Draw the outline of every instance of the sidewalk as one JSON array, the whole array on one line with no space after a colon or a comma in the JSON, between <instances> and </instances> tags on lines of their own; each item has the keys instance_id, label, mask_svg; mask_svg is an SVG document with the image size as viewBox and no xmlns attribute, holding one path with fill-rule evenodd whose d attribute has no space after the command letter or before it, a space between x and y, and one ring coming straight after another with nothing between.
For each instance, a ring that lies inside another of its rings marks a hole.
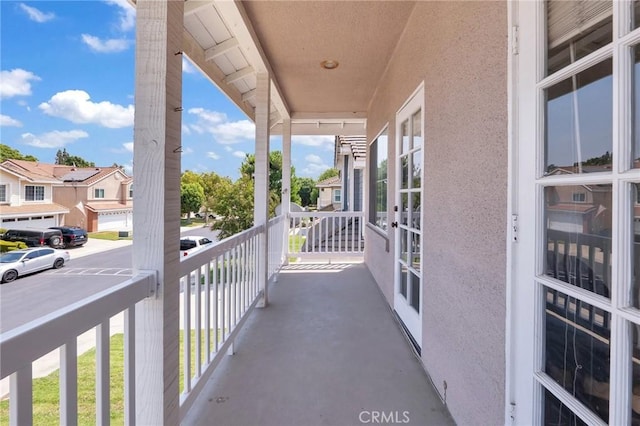
<instances>
[{"instance_id":1,"label":"sidewalk","mask_svg":"<svg viewBox=\"0 0 640 426\"><path fill-rule=\"evenodd\" d=\"M90 237L86 244L80 247L74 247L66 249L69 253L71 257L71 261L78 258L119 248L128 246L132 244L133 240L118 240L114 241L91 238Z\"/></svg>"}]
</instances>

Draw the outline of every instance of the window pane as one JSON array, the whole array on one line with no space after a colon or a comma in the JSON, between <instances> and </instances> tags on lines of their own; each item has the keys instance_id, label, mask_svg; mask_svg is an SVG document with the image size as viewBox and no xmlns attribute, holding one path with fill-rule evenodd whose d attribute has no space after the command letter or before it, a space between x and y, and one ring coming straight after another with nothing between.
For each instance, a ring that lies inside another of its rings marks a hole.
<instances>
[{"instance_id":1,"label":"window pane","mask_svg":"<svg viewBox=\"0 0 640 426\"><path fill-rule=\"evenodd\" d=\"M545 358L544 371L568 392L599 416L606 422L608 421L609 391L610 372L609 368L610 356L610 314L585 302L566 295L550 288L545 288Z\"/></svg>"},{"instance_id":2,"label":"window pane","mask_svg":"<svg viewBox=\"0 0 640 426\"><path fill-rule=\"evenodd\" d=\"M408 120L401 124L401 138L402 146L401 153L406 153L408 152L410 148L409 133L409 124Z\"/></svg>"},{"instance_id":3,"label":"window pane","mask_svg":"<svg viewBox=\"0 0 640 426\"><path fill-rule=\"evenodd\" d=\"M406 299L407 297L407 286L408 274L408 270L406 266L401 264L401 268L400 275L401 273L400 282L400 294L402 294Z\"/></svg>"},{"instance_id":4,"label":"window pane","mask_svg":"<svg viewBox=\"0 0 640 426\"><path fill-rule=\"evenodd\" d=\"M412 116L413 140L413 148L421 147L423 142L422 133L421 110L419 110Z\"/></svg>"},{"instance_id":5,"label":"window pane","mask_svg":"<svg viewBox=\"0 0 640 426\"><path fill-rule=\"evenodd\" d=\"M387 187L388 141L386 130L385 133L381 134L376 141L376 181L375 179L376 191L375 205L376 219L375 224L384 230L387 230Z\"/></svg>"},{"instance_id":6,"label":"window pane","mask_svg":"<svg viewBox=\"0 0 640 426\"><path fill-rule=\"evenodd\" d=\"M546 2L547 8L547 67L549 75L584 57L612 42L612 0L552 0Z\"/></svg>"},{"instance_id":7,"label":"window pane","mask_svg":"<svg viewBox=\"0 0 640 426\"><path fill-rule=\"evenodd\" d=\"M422 150L418 150L412 154L412 177L411 182L412 188L421 188L422 164Z\"/></svg>"},{"instance_id":8,"label":"window pane","mask_svg":"<svg viewBox=\"0 0 640 426\"><path fill-rule=\"evenodd\" d=\"M409 197L407 193L402 193L401 196L401 221L400 223L404 225L408 225L409 209Z\"/></svg>"},{"instance_id":9,"label":"window pane","mask_svg":"<svg viewBox=\"0 0 640 426\"><path fill-rule=\"evenodd\" d=\"M578 417L567 407L558 400L552 393L545 389L544 410L544 425L557 426L588 426Z\"/></svg>"},{"instance_id":10,"label":"window pane","mask_svg":"<svg viewBox=\"0 0 640 426\"><path fill-rule=\"evenodd\" d=\"M612 185L581 185L579 186L557 186L545 188L545 215L547 250L545 258L544 273L549 276L606 297L610 297L611 273L611 227ZM586 202L575 202L571 199L573 194L581 191L586 193Z\"/></svg>"},{"instance_id":11,"label":"window pane","mask_svg":"<svg viewBox=\"0 0 640 426\"><path fill-rule=\"evenodd\" d=\"M640 26L640 0L634 0L633 19L633 28L639 28Z\"/></svg>"},{"instance_id":12,"label":"window pane","mask_svg":"<svg viewBox=\"0 0 640 426\"><path fill-rule=\"evenodd\" d=\"M404 229L400 230L401 247L401 251L400 258L406 262L407 262L408 256L408 231Z\"/></svg>"},{"instance_id":13,"label":"window pane","mask_svg":"<svg viewBox=\"0 0 640 426\"><path fill-rule=\"evenodd\" d=\"M640 325L636 324L631 324L633 331L633 341L632 364L632 415L633 419L632 424L636 425L640 423L640 336Z\"/></svg>"},{"instance_id":14,"label":"window pane","mask_svg":"<svg viewBox=\"0 0 640 426\"><path fill-rule=\"evenodd\" d=\"M410 281L410 285L411 297L410 304L413 308L415 310L419 313L420 311L420 281L419 277L412 273L409 273Z\"/></svg>"},{"instance_id":15,"label":"window pane","mask_svg":"<svg viewBox=\"0 0 640 426\"><path fill-rule=\"evenodd\" d=\"M551 87L546 90L545 169L546 174L562 174L610 171L612 159L612 61L608 59Z\"/></svg>"},{"instance_id":16,"label":"window pane","mask_svg":"<svg viewBox=\"0 0 640 426\"><path fill-rule=\"evenodd\" d=\"M633 137L633 156L634 160L633 165L634 168L640 168L640 46L634 46L633 51L634 64L633 71L633 104L634 108L632 129Z\"/></svg>"},{"instance_id":17,"label":"window pane","mask_svg":"<svg viewBox=\"0 0 640 426\"><path fill-rule=\"evenodd\" d=\"M401 159L401 188L403 189L407 189L408 187L409 173L409 157L404 155Z\"/></svg>"},{"instance_id":18,"label":"window pane","mask_svg":"<svg viewBox=\"0 0 640 426\"><path fill-rule=\"evenodd\" d=\"M634 201L632 209L633 209L633 223L634 241L632 249L633 267L633 276L631 300L633 306L640 309L640 184L635 184L631 187L633 188L632 198Z\"/></svg>"},{"instance_id":19,"label":"window pane","mask_svg":"<svg viewBox=\"0 0 640 426\"><path fill-rule=\"evenodd\" d=\"M420 192L413 192L411 195L412 201L411 199L412 205L412 221L410 226L415 229L420 229L420 225L421 215L420 213L421 209L421 196Z\"/></svg>"},{"instance_id":20,"label":"window pane","mask_svg":"<svg viewBox=\"0 0 640 426\"><path fill-rule=\"evenodd\" d=\"M416 233L410 232L411 242L411 252L412 254L411 265L416 271L420 271L421 252L420 239L420 235Z\"/></svg>"}]
</instances>

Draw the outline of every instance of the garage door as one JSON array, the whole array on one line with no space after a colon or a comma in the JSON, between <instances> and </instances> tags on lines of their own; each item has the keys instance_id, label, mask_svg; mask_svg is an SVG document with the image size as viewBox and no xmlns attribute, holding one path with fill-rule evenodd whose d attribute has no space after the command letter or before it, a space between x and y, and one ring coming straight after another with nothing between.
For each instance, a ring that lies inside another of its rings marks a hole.
<instances>
[{"instance_id":1,"label":"garage door","mask_svg":"<svg viewBox=\"0 0 640 426\"><path fill-rule=\"evenodd\" d=\"M125 230L129 228L129 223L127 219L127 215L126 211L121 213L105 214L98 214L98 231L113 230Z\"/></svg>"},{"instance_id":2,"label":"garage door","mask_svg":"<svg viewBox=\"0 0 640 426\"><path fill-rule=\"evenodd\" d=\"M3 219L0 227L7 229L13 229L36 228L46 228L54 226L58 226L56 222L55 217L51 216L46 217L38 216L34 217L20 218L9 218Z\"/></svg>"}]
</instances>

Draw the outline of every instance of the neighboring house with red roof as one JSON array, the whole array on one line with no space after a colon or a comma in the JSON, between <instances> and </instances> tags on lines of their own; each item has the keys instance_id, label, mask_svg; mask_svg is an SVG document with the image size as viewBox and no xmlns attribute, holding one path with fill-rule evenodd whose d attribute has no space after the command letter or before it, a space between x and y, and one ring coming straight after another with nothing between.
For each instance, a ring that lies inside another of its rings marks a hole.
<instances>
[{"instance_id":1,"label":"neighboring house with red roof","mask_svg":"<svg viewBox=\"0 0 640 426\"><path fill-rule=\"evenodd\" d=\"M19 170L24 174L30 176L38 176L50 182L49 198L64 211L64 219L48 226L62 225L79 226L86 229L90 232L109 230L131 230L133 209L132 202L132 178L121 169L117 167L79 167L49 164L17 160L7 160L0 165L5 169ZM33 207L33 203L27 203L27 207Z\"/></svg>"},{"instance_id":2,"label":"neighboring house with red roof","mask_svg":"<svg viewBox=\"0 0 640 426\"><path fill-rule=\"evenodd\" d=\"M54 188L62 183L46 171L30 166L38 163L25 161L8 160L0 164L0 227L7 229L16 228L27 228L58 226L64 223L64 215L69 212L68 208L53 201ZM31 163L24 167L23 163Z\"/></svg>"}]
</instances>

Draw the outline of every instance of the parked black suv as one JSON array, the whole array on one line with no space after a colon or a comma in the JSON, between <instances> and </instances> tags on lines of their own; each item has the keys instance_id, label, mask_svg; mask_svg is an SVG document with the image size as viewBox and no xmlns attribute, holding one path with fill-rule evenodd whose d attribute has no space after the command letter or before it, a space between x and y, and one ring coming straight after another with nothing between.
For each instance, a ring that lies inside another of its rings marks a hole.
<instances>
[{"instance_id":1,"label":"parked black suv","mask_svg":"<svg viewBox=\"0 0 640 426\"><path fill-rule=\"evenodd\" d=\"M33 228L29 229L10 229L5 232L2 237L2 240L9 241L20 241L24 243L29 247L48 246L55 248L63 248L64 246L62 232L57 229L44 229Z\"/></svg>"},{"instance_id":2,"label":"parked black suv","mask_svg":"<svg viewBox=\"0 0 640 426\"><path fill-rule=\"evenodd\" d=\"M88 240L88 236L87 231L79 227L65 226L60 227L51 227L48 229L56 229L61 231L62 233L64 245L66 247L75 247L84 245Z\"/></svg>"}]
</instances>

